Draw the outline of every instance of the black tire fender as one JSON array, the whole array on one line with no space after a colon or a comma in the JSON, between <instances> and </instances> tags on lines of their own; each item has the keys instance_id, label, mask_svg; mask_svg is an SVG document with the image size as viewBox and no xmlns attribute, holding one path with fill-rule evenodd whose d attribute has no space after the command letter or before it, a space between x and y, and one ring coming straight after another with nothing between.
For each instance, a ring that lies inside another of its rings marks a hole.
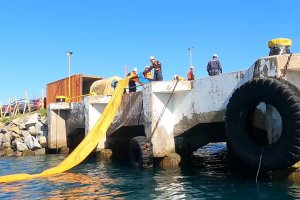
<instances>
[{"instance_id":1,"label":"black tire fender","mask_svg":"<svg viewBox=\"0 0 300 200\"><path fill-rule=\"evenodd\" d=\"M272 78L256 78L247 82L237 89L236 89L231 97L227 106L225 121L227 141L229 150L236 157L252 168L257 169L260 161L260 157L262 154L261 165L261 169L266 171L282 169L291 166L300 160L300 92L295 86L285 81ZM281 135L277 141L272 144L255 142L251 136L252 129L249 129L249 115L254 112L257 105L262 102L263 102L276 108L281 116L282 120L282 130Z\"/></svg>"},{"instance_id":2,"label":"black tire fender","mask_svg":"<svg viewBox=\"0 0 300 200\"><path fill-rule=\"evenodd\" d=\"M129 151L130 159L133 166L139 168L148 168L153 167L153 153L152 146L148 140L145 136L138 136L133 138L132 138L130 142Z\"/></svg>"}]
</instances>

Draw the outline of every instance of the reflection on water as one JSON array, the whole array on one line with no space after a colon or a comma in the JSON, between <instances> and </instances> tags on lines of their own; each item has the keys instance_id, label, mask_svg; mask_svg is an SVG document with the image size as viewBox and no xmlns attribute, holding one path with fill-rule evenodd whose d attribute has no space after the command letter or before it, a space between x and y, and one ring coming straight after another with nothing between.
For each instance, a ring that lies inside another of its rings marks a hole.
<instances>
[{"instance_id":1,"label":"reflection on water","mask_svg":"<svg viewBox=\"0 0 300 200\"><path fill-rule=\"evenodd\" d=\"M226 151L224 151L224 146L216 145L206 147L198 151L197 156L190 164L173 169L152 169L140 170L132 168L129 163L111 162L99 162L94 159L90 159L68 172L46 178L42 178L19 182L0 184L0 199L112 199L300 199L300 181L272 180L272 177L260 177L260 182L255 184L255 173L249 172L242 167L233 165L228 161ZM38 173L48 168L55 166L62 161L65 157L60 155L46 155L46 156L11 158L0 158L0 175L12 173Z\"/></svg>"}]
</instances>

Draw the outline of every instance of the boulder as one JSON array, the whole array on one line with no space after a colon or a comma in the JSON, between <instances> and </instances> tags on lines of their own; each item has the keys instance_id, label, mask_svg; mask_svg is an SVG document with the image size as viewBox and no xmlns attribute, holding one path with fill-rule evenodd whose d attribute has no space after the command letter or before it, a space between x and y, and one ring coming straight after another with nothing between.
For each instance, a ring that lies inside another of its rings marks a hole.
<instances>
[{"instance_id":1,"label":"boulder","mask_svg":"<svg viewBox=\"0 0 300 200\"><path fill-rule=\"evenodd\" d=\"M69 148L67 147L62 147L60 150L60 154L68 154L69 152Z\"/></svg>"},{"instance_id":2,"label":"boulder","mask_svg":"<svg viewBox=\"0 0 300 200\"><path fill-rule=\"evenodd\" d=\"M34 113L33 115L30 115L28 119L25 123L25 127L28 128L32 126L36 126L35 125L38 121L38 113Z\"/></svg>"},{"instance_id":3,"label":"boulder","mask_svg":"<svg viewBox=\"0 0 300 200\"><path fill-rule=\"evenodd\" d=\"M8 142L10 143L12 138L10 133L5 133L3 139L2 137L2 141L3 143Z\"/></svg>"},{"instance_id":4,"label":"boulder","mask_svg":"<svg viewBox=\"0 0 300 200\"><path fill-rule=\"evenodd\" d=\"M21 124L18 126L20 130L27 130L27 128L26 128L25 124Z\"/></svg>"},{"instance_id":5,"label":"boulder","mask_svg":"<svg viewBox=\"0 0 300 200\"><path fill-rule=\"evenodd\" d=\"M24 143L24 140L21 138L17 138L15 139L11 142L12 146L16 147L14 146L16 146L16 142L19 142Z\"/></svg>"},{"instance_id":6,"label":"boulder","mask_svg":"<svg viewBox=\"0 0 300 200\"><path fill-rule=\"evenodd\" d=\"M23 152L24 150L28 150L28 148L25 144L18 141L16 141L15 144L15 149L18 151Z\"/></svg>"},{"instance_id":7,"label":"boulder","mask_svg":"<svg viewBox=\"0 0 300 200\"><path fill-rule=\"evenodd\" d=\"M34 151L34 150L42 148L40 144L38 142L36 138L30 135L29 135L25 137L24 140L24 141L26 145L29 149Z\"/></svg>"},{"instance_id":8,"label":"boulder","mask_svg":"<svg viewBox=\"0 0 300 200\"><path fill-rule=\"evenodd\" d=\"M20 131L19 127L13 126L15 127L12 127L8 130L11 131L19 135L21 134L21 129Z\"/></svg>"},{"instance_id":9,"label":"boulder","mask_svg":"<svg viewBox=\"0 0 300 200\"><path fill-rule=\"evenodd\" d=\"M14 150L10 148L6 148L5 151L5 156L9 156L7 157L12 156L14 155Z\"/></svg>"},{"instance_id":10,"label":"boulder","mask_svg":"<svg viewBox=\"0 0 300 200\"><path fill-rule=\"evenodd\" d=\"M35 124L35 128L37 132L38 132L42 131L42 127L45 125L41 122L39 121Z\"/></svg>"},{"instance_id":11,"label":"boulder","mask_svg":"<svg viewBox=\"0 0 300 200\"><path fill-rule=\"evenodd\" d=\"M30 135L29 131L25 130L24 129L21 133L21 134L24 138L28 136L29 135Z\"/></svg>"},{"instance_id":12,"label":"boulder","mask_svg":"<svg viewBox=\"0 0 300 200\"><path fill-rule=\"evenodd\" d=\"M47 145L47 140L45 136L38 136L37 139L40 144L42 147L46 147Z\"/></svg>"},{"instance_id":13,"label":"boulder","mask_svg":"<svg viewBox=\"0 0 300 200\"><path fill-rule=\"evenodd\" d=\"M34 151L34 154L37 155L45 155L46 153L46 149L44 148L40 148L42 149L38 149Z\"/></svg>"},{"instance_id":14,"label":"boulder","mask_svg":"<svg viewBox=\"0 0 300 200\"><path fill-rule=\"evenodd\" d=\"M15 155L16 157L20 157L23 156L23 153L19 151L15 151Z\"/></svg>"},{"instance_id":15,"label":"boulder","mask_svg":"<svg viewBox=\"0 0 300 200\"><path fill-rule=\"evenodd\" d=\"M30 126L28 129L29 133L34 136L38 135L38 131L36 130L35 126Z\"/></svg>"},{"instance_id":16,"label":"boulder","mask_svg":"<svg viewBox=\"0 0 300 200\"><path fill-rule=\"evenodd\" d=\"M5 149L0 149L0 157L6 156L5 155Z\"/></svg>"},{"instance_id":17,"label":"boulder","mask_svg":"<svg viewBox=\"0 0 300 200\"><path fill-rule=\"evenodd\" d=\"M5 148L11 148L12 147L10 142L5 142L1 145Z\"/></svg>"},{"instance_id":18,"label":"boulder","mask_svg":"<svg viewBox=\"0 0 300 200\"><path fill-rule=\"evenodd\" d=\"M34 151L32 151L28 149L29 150L24 150L23 152L23 156L34 156L34 154L35 156Z\"/></svg>"},{"instance_id":19,"label":"boulder","mask_svg":"<svg viewBox=\"0 0 300 200\"><path fill-rule=\"evenodd\" d=\"M15 138L20 138L20 135L16 134L18 133L12 132L11 131L11 136L12 140L17 139Z\"/></svg>"}]
</instances>

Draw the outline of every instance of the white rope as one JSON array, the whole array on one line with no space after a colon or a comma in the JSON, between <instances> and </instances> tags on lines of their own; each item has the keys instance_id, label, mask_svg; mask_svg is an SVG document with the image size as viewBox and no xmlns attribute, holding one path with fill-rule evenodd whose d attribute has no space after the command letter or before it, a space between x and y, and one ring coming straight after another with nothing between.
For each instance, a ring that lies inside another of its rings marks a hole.
<instances>
[{"instance_id":1,"label":"white rope","mask_svg":"<svg viewBox=\"0 0 300 200\"><path fill-rule=\"evenodd\" d=\"M260 157L259 164L256 176L256 184L258 181L258 177L261 165L262 156L263 154L264 148L263 146Z\"/></svg>"}]
</instances>

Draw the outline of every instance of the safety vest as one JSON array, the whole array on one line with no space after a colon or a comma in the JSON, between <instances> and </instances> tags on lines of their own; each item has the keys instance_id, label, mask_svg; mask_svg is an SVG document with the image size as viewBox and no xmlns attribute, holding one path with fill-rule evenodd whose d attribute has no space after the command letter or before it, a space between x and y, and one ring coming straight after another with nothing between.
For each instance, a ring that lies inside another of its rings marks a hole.
<instances>
[{"instance_id":1,"label":"safety vest","mask_svg":"<svg viewBox=\"0 0 300 200\"><path fill-rule=\"evenodd\" d=\"M144 72L144 77L149 79L153 79L151 72L150 71L145 73Z\"/></svg>"},{"instance_id":2,"label":"safety vest","mask_svg":"<svg viewBox=\"0 0 300 200\"><path fill-rule=\"evenodd\" d=\"M130 79L134 81L134 82L138 82L139 81L138 77ZM130 76L137 76L137 74L133 72L130 72Z\"/></svg>"},{"instance_id":3,"label":"safety vest","mask_svg":"<svg viewBox=\"0 0 300 200\"><path fill-rule=\"evenodd\" d=\"M188 81L189 80L195 80L194 74L190 71L192 70L189 70L187 74Z\"/></svg>"}]
</instances>

